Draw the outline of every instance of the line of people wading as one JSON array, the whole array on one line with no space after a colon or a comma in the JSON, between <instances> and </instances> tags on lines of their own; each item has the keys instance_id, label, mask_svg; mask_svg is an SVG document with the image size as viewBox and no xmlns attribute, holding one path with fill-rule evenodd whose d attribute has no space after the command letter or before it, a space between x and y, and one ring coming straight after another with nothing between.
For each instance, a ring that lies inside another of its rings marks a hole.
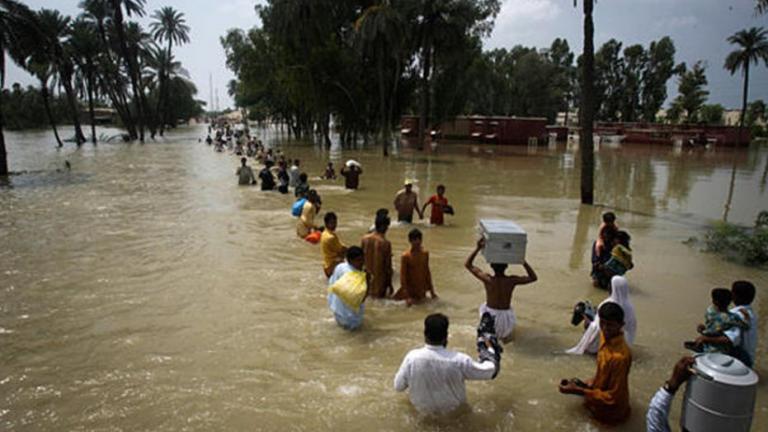
<instances>
[{"instance_id":1,"label":"line of people wading","mask_svg":"<svg viewBox=\"0 0 768 432\"><path fill-rule=\"evenodd\" d=\"M316 190L311 188L298 160L287 159L279 150L275 152L242 132L226 127L216 130L215 140L209 135L205 141L221 153L226 149L241 157L241 165L236 172L239 185L255 185L260 181L262 191L276 190L286 195L291 187L297 199L292 208L298 237L314 244L319 242L323 257L323 271L328 280L327 302L337 324L346 330L353 331L362 327L366 301L369 297L402 301L409 306L438 298L433 285L429 264L429 253L422 244L422 232L415 227L408 232L409 249L402 253L400 263L400 288L395 293L393 285L392 247L386 235L390 225L389 209L381 208L376 213L373 226L357 245L345 246L336 232L339 217L333 212L326 212L323 218L324 226L315 225L323 202ZM428 315L424 321L424 346L407 352L394 378L394 390L408 392L411 403L420 412L439 415L451 412L466 403L465 380L491 380L499 374L503 344L512 340L516 319L511 303L514 288L537 281L536 271L526 262L522 263L526 275L506 275L507 264L490 262L491 274L474 265L476 256L486 245L482 236L465 262L466 269L484 284L486 298L479 308L480 323L477 329L477 361L466 354L447 349L449 318L439 313ZM591 277L595 287L608 290L609 296L595 308L587 301L575 304L571 321L573 325L584 324L584 333L576 345L563 353L596 355L596 373L589 379L562 379L557 389L562 393L583 397L584 405L593 418L604 424L621 424L630 417L629 378L632 361L631 346L635 339L638 325L625 274L634 267L629 233L619 230L614 212L606 212L598 231L598 237L593 244ZM747 281L735 281L730 289L716 288L711 291L712 304L704 314L705 322L696 327L699 337L683 345L698 356L708 353L724 354L751 368L755 363L757 343L757 316L751 305L755 296L755 286ZM655 432L669 431L668 416L676 390L695 375L695 357L685 356L676 363L670 377L652 398L646 413L647 430ZM446 187L440 184L435 193L421 207L412 180L406 179L403 189L397 192L393 204L399 224L411 224L415 212L422 220L427 206L431 206L430 225L444 225L444 215L454 213L445 195ZM358 162L350 159L340 172L348 189L357 189L363 170ZM248 156L265 165L256 177L247 163ZM321 179L336 180L334 165L329 162Z\"/></svg>"}]
</instances>

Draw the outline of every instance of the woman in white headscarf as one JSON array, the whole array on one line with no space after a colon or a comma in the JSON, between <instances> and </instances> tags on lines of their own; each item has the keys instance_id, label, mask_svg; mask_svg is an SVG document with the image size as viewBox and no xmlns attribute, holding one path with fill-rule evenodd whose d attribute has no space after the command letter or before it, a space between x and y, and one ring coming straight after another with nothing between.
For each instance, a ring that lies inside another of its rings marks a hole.
<instances>
[{"instance_id":1,"label":"woman in white headscarf","mask_svg":"<svg viewBox=\"0 0 768 432\"><path fill-rule=\"evenodd\" d=\"M624 312L624 332L625 340L628 345L632 345L635 339L637 326L635 311L633 306L629 298L629 289L627 279L622 276L614 276L611 280L611 295L600 304L597 308L608 302L613 302L621 306ZM566 353L580 355L585 353L596 354L599 347L600 323L599 317L597 314L595 318L588 326L577 345L567 350Z\"/></svg>"}]
</instances>

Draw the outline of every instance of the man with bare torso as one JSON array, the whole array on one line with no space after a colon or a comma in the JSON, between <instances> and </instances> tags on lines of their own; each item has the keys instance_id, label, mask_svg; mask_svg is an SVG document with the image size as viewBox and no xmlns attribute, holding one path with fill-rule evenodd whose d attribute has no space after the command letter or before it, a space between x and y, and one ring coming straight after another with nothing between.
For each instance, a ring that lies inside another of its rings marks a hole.
<instances>
[{"instance_id":1,"label":"man with bare torso","mask_svg":"<svg viewBox=\"0 0 768 432\"><path fill-rule=\"evenodd\" d=\"M484 283L486 294L486 302L479 307L480 318L486 311L495 317L496 333L497 337L506 343L510 341L516 322L516 318L511 305L513 290L518 285L528 284L537 281L537 276L531 266L525 261L523 265L527 273L526 276L504 275L507 265L495 263L490 265L494 271L493 275L487 273L474 265L474 260L485 245L485 238L480 238L475 249L466 260L465 266L473 275Z\"/></svg>"}]
</instances>

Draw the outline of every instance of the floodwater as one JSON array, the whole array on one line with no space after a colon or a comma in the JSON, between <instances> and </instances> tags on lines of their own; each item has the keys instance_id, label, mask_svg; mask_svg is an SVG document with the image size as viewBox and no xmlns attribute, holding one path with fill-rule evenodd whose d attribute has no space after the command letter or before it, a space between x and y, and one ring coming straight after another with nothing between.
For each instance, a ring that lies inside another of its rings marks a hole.
<instances>
[{"instance_id":1,"label":"floodwater","mask_svg":"<svg viewBox=\"0 0 768 432\"><path fill-rule=\"evenodd\" d=\"M633 416L620 430L644 431L645 408L656 389L663 384L707 307L710 289L745 277L759 286L755 308L761 317L757 371L768 375L768 272L728 262L683 243L691 237L701 238L710 221L721 218L734 163L737 169L730 221L751 224L759 210L768 209L766 186L768 148L693 152L643 146L604 147L597 153L596 207L579 206L578 153L569 145L509 148L441 143L422 152L401 146L387 159L375 148L327 150L307 144L292 143L270 131L259 131L261 139L300 159L311 178L320 175L327 160L359 159L364 167L360 191L348 192L337 182L310 180L323 196L324 209L339 214L341 240L355 244L370 226L376 208L389 207L404 177L417 178L422 198L442 182L457 213L445 227L434 228L418 222L429 250L438 302L409 308L392 302L370 302L362 330L350 334L336 326L327 308L319 247L297 240L288 197L236 185L237 158L200 143L204 127L172 131L164 140L146 145L113 143L56 150L48 132L7 133L12 171L29 170L0 188L0 431L163 431L306 430L587 431L603 429L588 418L577 397L558 394L556 387L561 377L591 377L594 359L555 354L577 342L581 331L569 324L571 306L581 298L599 302L606 294L591 287L588 252L603 210L615 209L620 226L632 233L636 267L628 275L639 324L630 379ZM513 218L529 232L527 259L539 274L539 282L517 289L513 302L519 321L515 339L506 349L498 379L466 384L470 407L446 419L423 418L411 408L406 395L392 391L392 378L407 350L422 345L423 317L441 311L451 318L449 347L473 354L477 307L485 298L480 284L462 266L474 243L479 218ZM768 430L768 383L759 386L753 430ZM407 228L394 226L388 234L397 257L406 247ZM678 422L681 394L673 405L673 425ZM69 160L72 172L57 172Z\"/></svg>"}]
</instances>

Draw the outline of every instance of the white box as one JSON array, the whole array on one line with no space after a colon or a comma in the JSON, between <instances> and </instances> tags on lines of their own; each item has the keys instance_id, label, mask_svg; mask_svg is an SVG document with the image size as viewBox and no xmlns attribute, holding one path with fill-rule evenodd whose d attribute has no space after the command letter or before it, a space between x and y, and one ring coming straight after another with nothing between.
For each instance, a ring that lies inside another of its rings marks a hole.
<instances>
[{"instance_id":1,"label":"white box","mask_svg":"<svg viewBox=\"0 0 768 432\"><path fill-rule=\"evenodd\" d=\"M484 257L488 263L521 264L525 261L525 254L527 243L527 233L518 225L512 221L507 220L480 219L480 230L485 239L485 247L482 252Z\"/></svg>"}]
</instances>

